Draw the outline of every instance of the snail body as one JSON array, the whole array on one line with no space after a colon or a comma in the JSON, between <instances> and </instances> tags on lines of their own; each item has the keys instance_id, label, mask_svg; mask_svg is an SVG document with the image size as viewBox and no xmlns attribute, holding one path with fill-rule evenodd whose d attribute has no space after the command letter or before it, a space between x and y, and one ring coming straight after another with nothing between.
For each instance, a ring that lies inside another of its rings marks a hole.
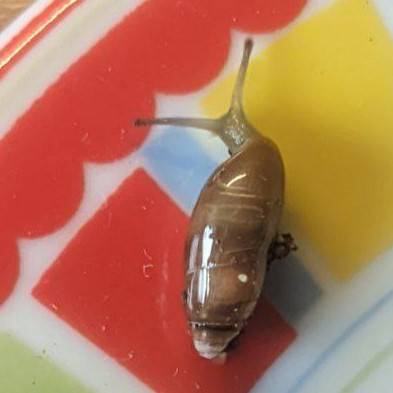
<instances>
[{"instance_id":1,"label":"snail body","mask_svg":"<svg viewBox=\"0 0 393 393\"><path fill-rule=\"evenodd\" d=\"M264 141L255 141L234 155L217 169L206 184L193 211L186 248L187 256L186 289L186 307L196 348L203 357L212 358L223 351L230 341L239 334L255 307L261 292L265 275L268 249L276 234L281 212L283 189L283 166L277 149Z\"/></svg>"},{"instance_id":2,"label":"snail body","mask_svg":"<svg viewBox=\"0 0 393 393\"><path fill-rule=\"evenodd\" d=\"M212 359L223 353L228 345L241 331L255 308L262 289L269 259L274 259L276 242L284 197L284 166L279 150L273 142L259 133L247 120L242 107L242 92L246 73L252 48L252 42L249 38L245 43L242 61L235 86L229 111L218 119L167 118L155 119L137 119L135 125L164 124L201 128L217 134L227 146L231 157L220 165L210 177L201 192L192 213L185 250L185 307L195 348L202 357ZM284 257L293 247L292 238L288 235L278 242L280 249L279 258Z\"/></svg>"}]
</instances>

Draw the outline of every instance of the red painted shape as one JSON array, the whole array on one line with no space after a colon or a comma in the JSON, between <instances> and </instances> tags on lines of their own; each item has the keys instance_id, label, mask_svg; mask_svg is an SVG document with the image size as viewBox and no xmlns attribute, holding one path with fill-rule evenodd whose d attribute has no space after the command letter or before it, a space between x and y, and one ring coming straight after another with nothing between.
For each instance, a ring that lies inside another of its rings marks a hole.
<instances>
[{"instance_id":1,"label":"red painted shape","mask_svg":"<svg viewBox=\"0 0 393 393\"><path fill-rule=\"evenodd\" d=\"M0 233L0 263L1 281L2 285L0 285L0 304L7 298L9 294L13 289L15 285L17 278L19 274L18 253L17 248L15 242L11 239L4 237L4 235Z\"/></svg>"},{"instance_id":2,"label":"red painted shape","mask_svg":"<svg viewBox=\"0 0 393 393\"><path fill-rule=\"evenodd\" d=\"M262 302L239 343L224 366L218 366L200 358L194 351L189 337L180 295L183 288L183 247L189 220L143 170L138 170L122 184L117 191L76 236L42 278L33 293L36 298L155 390L162 392L218 392L239 393L248 392L255 382L277 357L294 339L295 333L268 304Z\"/></svg>"},{"instance_id":3,"label":"red painted shape","mask_svg":"<svg viewBox=\"0 0 393 393\"><path fill-rule=\"evenodd\" d=\"M156 92L187 92L201 87L215 77L226 60L229 44L229 33L232 28L240 28L256 32L281 27L294 18L304 5L305 0L283 0L277 3L272 0L249 0L250 7L242 0L227 0L223 1L199 0L178 1L168 0L151 0L144 3L115 27L84 56L63 73L57 82L52 85L13 126L0 142L0 232L12 240L21 236L34 237L49 233L62 226L72 215L79 205L83 192L83 178L82 167L84 161L107 162L129 154L142 144L148 131L134 128L131 120L140 116L152 116L154 112L154 96ZM0 288L10 287L4 276L0 276ZM52 4L59 5L67 2L58 0Z\"/></svg>"},{"instance_id":4,"label":"red painted shape","mask_svg":"<svg viewBox=\"0 0 393 393\"><path fill-rule=\"evenodd\" d=\"M73 148L75 137L71 132L61 137L57 137L56 129L52 128L45 120L40 122L41 129L34 133L26 133L21 131L28 127L27 120L24 116L14 127L15 131L7 135L0 142L0 168L5 169L0 175L0 216L4 221L0 223L1 228L6 223L6 231L10 231L24 237L32 237L42 235L64 224L66 220L77 208L83 192L83 174L82 170L81 153ZM14 166L8 167L7 162L12 162Z\"/></svg>"}]
</instances>

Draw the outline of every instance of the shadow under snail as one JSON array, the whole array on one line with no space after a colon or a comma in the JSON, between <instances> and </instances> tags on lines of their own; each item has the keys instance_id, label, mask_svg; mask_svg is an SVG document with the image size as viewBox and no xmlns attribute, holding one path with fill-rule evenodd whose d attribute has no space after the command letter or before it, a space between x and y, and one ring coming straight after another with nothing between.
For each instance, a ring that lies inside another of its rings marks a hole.
<instances>
[{"instance_id":1,"label":"shadow under snail","mask_svg":"<svg viewBox=\"0 0 393 393\"><path fill-rule=\"evenodd\" d=\"M192 127L208 130L221 138L228 148L230 157L215 170L204 186L192 214L186 244L186 264L184 302L195 349L203 358L212 359L223 355L228 345L242 330L257 304L263 285L266 272L271 260L284 258L290 251L296 249L291 235L277 233L282 210L284 193L284 166L279 150L275 144L256 130L246 118L242 103L242 93L253 43L249 38L245 42L242 60L233 92L231 104L227 113L216 119L178 118L136 119L135 126L160 125L170 125Z\"/></svg>"}]
</instances>

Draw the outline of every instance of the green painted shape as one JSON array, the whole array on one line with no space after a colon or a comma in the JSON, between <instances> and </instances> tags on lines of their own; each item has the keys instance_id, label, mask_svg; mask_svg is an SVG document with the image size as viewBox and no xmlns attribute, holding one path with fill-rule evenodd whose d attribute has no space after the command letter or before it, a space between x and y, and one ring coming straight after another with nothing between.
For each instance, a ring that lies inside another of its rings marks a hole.
<instances>
[{"instance_id":1,"label":"green painted shape","mask_svg":"<svg viewBox=\"0 0 393 393\"><path fill-rule=\"evenodd\" d=\"M346 386L342 389L341 393L354 393L358 388L361 385L383 364L386 359L390 357L393 353L393 343L391 343L383 350L374 356Z\"/></svg>"},{"instance_id":2,"label":"green painted shape","mask_svg":"<svg viewBox=\"0 0 393 393\"><path fill-rule=\"evenodd\" d=\"M30 349L9 335L4 333L0 333L0 393L92 393L92 391L82 386L79 382L51 363L45 355L35 353Z\"/></svg>"}]
</instances>

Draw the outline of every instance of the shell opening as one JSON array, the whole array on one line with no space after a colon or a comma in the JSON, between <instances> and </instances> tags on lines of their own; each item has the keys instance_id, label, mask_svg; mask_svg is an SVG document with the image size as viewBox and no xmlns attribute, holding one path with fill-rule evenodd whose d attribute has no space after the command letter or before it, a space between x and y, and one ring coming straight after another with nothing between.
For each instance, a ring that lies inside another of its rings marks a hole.
<instances>
[{"instance_id":1,"label":"shell opening","mask_svg":"<svg viewBox=\"0 0 393 393\"><path fill-rule=\"evenodd\" d=\"M234 326L212 326L196 324L191 324L191 331L193 338L194 347L201 357L208 359L213 359L222 354L228 345L240 332L239 328Z\"/></svg>"}]
</instances>

